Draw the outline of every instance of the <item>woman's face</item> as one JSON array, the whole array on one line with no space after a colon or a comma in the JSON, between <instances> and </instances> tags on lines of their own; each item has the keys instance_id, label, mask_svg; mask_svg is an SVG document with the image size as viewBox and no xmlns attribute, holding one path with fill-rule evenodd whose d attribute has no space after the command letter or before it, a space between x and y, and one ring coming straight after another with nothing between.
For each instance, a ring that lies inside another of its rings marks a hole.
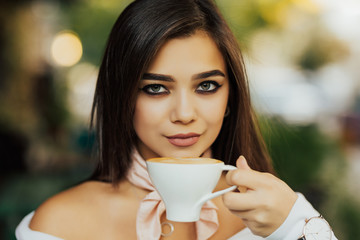
<instances>
[{"instance_id":1,"label":"woman's face","mask_svg":"<svg viewBox=\"0 0 360 240\"><path fill-rule=\"evenodd\" d=\"M199 31L189 37L172 39L165 43L153 60L140 82L139 91L137 98L134 119L134 126L138 139L138 150L145 160L152 157L193 157L202 155L212 144L218 135L222 125L229 94L229 85L225 62L223 57L213 40L206 33Z\"/></svg>"}]
</instances>

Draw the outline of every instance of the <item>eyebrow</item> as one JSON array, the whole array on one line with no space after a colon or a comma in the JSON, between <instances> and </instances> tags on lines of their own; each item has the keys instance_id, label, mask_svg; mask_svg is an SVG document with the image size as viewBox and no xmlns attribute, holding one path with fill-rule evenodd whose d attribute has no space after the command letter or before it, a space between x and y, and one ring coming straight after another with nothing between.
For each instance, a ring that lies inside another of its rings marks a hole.
<instances>
[{"instance_id":1,"label":"eyebrow","mask_svg":"<svg viewBox=\"0 0 360 240\"><path fill-rule=\"evenodd\" d=\"M168 75L151 73L144 73L142 79L145 80L157 80L162 81L173 82L174 80L172 76ZM193 80L202 79L211 77L216 76L220 76L225 77L225 75L222 71L218 70L210 70L212 71L208 71L196 74L192 77Z\"/></svg>"},{"instance_id":2,"label":"eyebrow","mask_svg":"<svg viewBox=\"0 0 360 240\"><path fill-rule=\"evenodd\" d=\"M159 74L151 73L144 73L142 79L145 80L154 80L167 81L171 82L174 81L172 77L168 75Z\"/></svg>"},{"instance_id":3,"label":"eyebrow","mask_svg":"<svg viewBox=\"0 0 360 240\"><path fill-rule=\"evenodd\" d=\"M220 76L225 77L225 75L222 71L218 70L210 70L212 71L208 71L197 74L192 78L195 79L200 79L216 76Z\"/></svg>"}]
</instances>

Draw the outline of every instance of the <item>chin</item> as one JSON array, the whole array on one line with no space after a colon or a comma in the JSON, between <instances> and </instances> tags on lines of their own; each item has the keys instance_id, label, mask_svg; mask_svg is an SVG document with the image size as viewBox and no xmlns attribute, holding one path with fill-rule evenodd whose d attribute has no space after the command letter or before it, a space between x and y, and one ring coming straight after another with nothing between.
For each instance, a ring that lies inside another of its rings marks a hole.
<instances>
[{"instance_id":1,"label":"chin","mask_svg":"<svg viewBox=\"0 0 360 240\"><path fill-rule=\"evenodd\" d=\"M185 148L183 149L177 149L170 151L165 152L167 153L163 153L167 155L164 155L160 154L160 156L167 157L199 157L206 151L204 150L200 150Z\"/></svg>"}]
</instances>

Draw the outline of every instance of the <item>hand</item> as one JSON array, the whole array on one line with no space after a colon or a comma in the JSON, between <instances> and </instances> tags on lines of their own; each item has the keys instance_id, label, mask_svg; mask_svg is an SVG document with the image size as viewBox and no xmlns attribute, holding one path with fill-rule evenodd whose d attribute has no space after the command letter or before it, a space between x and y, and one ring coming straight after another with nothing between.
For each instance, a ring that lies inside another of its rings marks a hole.
<instances>
[{"instance_id":1,"label":"hand","mask_svg":"<svg viewBox=\"0 0 360 240\"><path fill-rule=\"evenodd\" d=\"M297 198L297 194L284 182L273 175L269 173L264 173L253 170L248 166L246 159L242 156L240 156L236 164L238 168L237 170L229 171L226 177L226 180L229 185L237 185L240 192L230 192L223 195L223 200L226 207L234 214L241 218L249 229L256 235L266 237L272 233L284 222L295 202Z\"/></svg>"}]
</instances>

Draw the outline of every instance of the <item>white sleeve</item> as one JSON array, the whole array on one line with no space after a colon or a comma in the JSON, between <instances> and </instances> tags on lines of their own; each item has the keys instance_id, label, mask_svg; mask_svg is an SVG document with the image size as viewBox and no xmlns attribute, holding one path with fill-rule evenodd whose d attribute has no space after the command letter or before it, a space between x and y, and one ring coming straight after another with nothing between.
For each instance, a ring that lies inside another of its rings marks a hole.
<instances>
[{"instance_id":1,"label":"white sleeve","mask_svg":"<svg viewBox=\"0 0 360 240\"><path fill-rule=\"evenodd\" d=\"M271 240L295 240L301 237L304 225L305 225L305 220L320 215L318 211L316 211L313 207L305 198L302 194L298 193L298 197L288 216L281 226L277 230L264 239ZM331 240L337 240L333 232Z\"/></svg>"},{"instance_id":2,"label":"white sleeve","mask_svg":"<svg viewBox=\"0 0 360 240\"><path fill-rule=\"evenodd\" d=\"M15 232L16 238L18 240L61 240L63 239L54 236L37 231L31 230L29 227L30 222L34 214L34 211L33 211L25 217L23 219L17 227Z\"/></svg>"}]
</instances>

